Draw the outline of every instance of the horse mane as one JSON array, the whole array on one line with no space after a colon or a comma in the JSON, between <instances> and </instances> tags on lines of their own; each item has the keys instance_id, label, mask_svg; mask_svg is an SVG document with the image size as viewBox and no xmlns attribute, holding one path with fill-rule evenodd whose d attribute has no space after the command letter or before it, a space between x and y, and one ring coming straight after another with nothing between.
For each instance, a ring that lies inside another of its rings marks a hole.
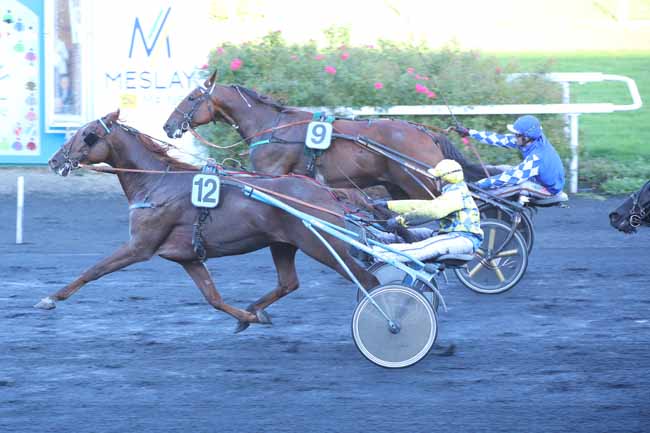
<instances>
[{"instance_id":1,"label":"horse mane","mask_svg":"<svg viewBox=\"0 0 650 433\"><path fill-rule=\"evenodd\" d=\"M271 106L279 110L285 110L286 107L267 95L263 95L249 88L238 85L232 85L233 88L237 89L247 96L263 104Z\"/></svg>"},{"instance_id":2,"label":"horse mane","mask_svg":"<svg viewBox=\"0 0 650 433\"><path fill-rule=\"evenodd\" d=\"M134 128L121 124L120 126L126 131L137 138L140 143L148 150L153 153L160 160L169 166L170 169L178 170L199 171L198 167L188 163L183 162L169 155L168 150L164 148L150 137Z\"/></svg>"},{"instance_id":3,"label":"horse mane","mask_svg":"<svg viewBox=\"0 0 650 433\"><path fill-rule=\"evenodd\" d=\"M452 159L458 162L463 168L466 181L473 182L477 181L486 177L483 167L479 164L470 162L457 148L445 134L434 134L434 139L440 148L444 157L448 159ZM500 171L490 166L485 166L491 176L492 175L499 173Z\"/></svg>"}]
</instances>

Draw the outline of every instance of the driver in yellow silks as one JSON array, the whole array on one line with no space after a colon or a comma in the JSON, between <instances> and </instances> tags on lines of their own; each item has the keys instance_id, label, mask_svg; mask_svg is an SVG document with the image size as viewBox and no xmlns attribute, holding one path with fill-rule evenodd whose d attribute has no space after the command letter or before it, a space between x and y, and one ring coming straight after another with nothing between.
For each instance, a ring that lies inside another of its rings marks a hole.
<instances>
[{"instance_id":1,"label":"driver in yellow silks","mask_svg":"<svg viewBox=\"0 0 650 433\"><path fill-rule=\"evenodd\" d=\"M410 243L392 243L388 244L391 248L401 251L418 260L425 261L433 259L446 254L474 254L483 241L483 232L480 226L480 213L464 180L462 168L458 162L448 159L443 159L429 172L442 181L441 195L433 200L391 200L385 202L385 206L399 215L387 221L386 226L389 230L394 229L399 225L406 227L414 221L431 220L435 219L439 220L439 232L432 231L426 239ZM385 250L378 246L372 247L379 257L405 262L408 258Z\"/></svg>"}]
</instances>

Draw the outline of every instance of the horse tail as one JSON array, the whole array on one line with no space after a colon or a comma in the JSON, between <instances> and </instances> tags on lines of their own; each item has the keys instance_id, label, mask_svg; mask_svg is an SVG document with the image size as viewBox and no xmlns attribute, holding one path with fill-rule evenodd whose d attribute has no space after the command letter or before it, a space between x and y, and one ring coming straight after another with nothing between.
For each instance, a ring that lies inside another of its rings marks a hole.
<instances>
[{"instance_id":1,"label":"horse tail","mask_svg":"<svg viewBox=\"0 0 650 433\"><path fill-rule=\"evenodd\" d=\"M465 156L451 141L445 134L431 134L432 138L436 144L440 147L443 155L446 159L452 159L458 162L462 166L466 181L473 182L477 181L486 177L485 169L487 170L490 176L501 172L502 171L493 166L487 165L483 168L481 164L470 162Z\"/></svg>"}]
</instances>

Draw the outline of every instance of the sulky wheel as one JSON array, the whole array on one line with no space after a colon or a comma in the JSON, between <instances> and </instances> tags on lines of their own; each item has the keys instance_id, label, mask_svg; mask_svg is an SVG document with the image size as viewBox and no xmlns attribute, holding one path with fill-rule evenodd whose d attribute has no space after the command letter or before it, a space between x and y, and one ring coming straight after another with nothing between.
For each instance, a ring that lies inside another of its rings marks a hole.
<instances>
[{"instance_id":1,"label":"sulky wheel","mask_svg":"<svg viewBox=\"0 0 650 433\"><path fill-rule=\"evenodd\" d=\"M531 217L528 212L521 212L521 220L517 227L518 232L522 235L527 246L527 252L530 253L534 244L535 234ZM479 207L481 218L490 219L495 219L503 221L508 225L511 225L512 219L511 215L489 204L484 204Z\"/></svg>"},{"instance_id":2,"label":"sulky wheel","mask_svg":"<svg viewBox=\"0 0 650 433\"><path fill-rule=\"evenodd\" d=\"M484 235L483 243L475 255L475 259L469 262L463 268L455 268L454 271L461 282L467 287L476 292L484 294L496 294L505 292L515 286L522 278L526 270L528 262L528 251L527 246L521 234L516 230L508 241L511 230L510 225L499 220L485 219L480 222ZM507 243L503 245L507 239Z\"/></svg>"},{"instance_id":3,"label":"sulky wheel","mask_svg":"<svg viewBox=\"0 0 650 433\"><path fill-rule=\"evenodd\" d=\"M401 368L411 366L425 357L431 349L437 337L437 316L430 303L417 291L408 287L397 284L387 284L376 288L369 294L376 306L367 297L358 303L352 318L352 333L355 344L364 357L377 365L388 368Z\"/></svg>"}]
</instances>

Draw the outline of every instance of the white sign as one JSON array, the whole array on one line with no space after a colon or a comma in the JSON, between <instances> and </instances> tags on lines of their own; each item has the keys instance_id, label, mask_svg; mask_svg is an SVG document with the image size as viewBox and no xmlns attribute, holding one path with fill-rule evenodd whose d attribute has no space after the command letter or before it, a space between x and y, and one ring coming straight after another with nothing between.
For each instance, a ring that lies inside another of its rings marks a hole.
<instances>
[{"instance_id":1,"label":"white sign","mask_svg":"<svg viewBox=\"0 0 650 433\"><path fill-rule=\"evenodd\" d=\"M220 180L217 175L207 174L198 174L193 177L192 188L191 201L194 207L214 208L218 206L220 191Z\"/></svg>"},{"instance_id":2,"label":"white sign","mask_svg":"<svg viewBox=\"0 0 650 433\"><path fill-rule=\"evenodd\" d=\"M204 82L203 66L207 64L209 52L215 47L215 24L210 22L210 5L208 0L193 1L190 7L183 3L158 0L139 2L127 0L114 0L109 2L92 2L91 12L93 20L88 36L90 49L86 58L93 65L92 76L87 87L92 91L93 101L92 120L117 109L121 108L121 118L130 125L150 135L166 139L162 126L177 105L189 92ZM186 143L192 143L191 135L187 134Z\"/></svg>"},{"instance_id":3,"label":"white sign","mask_svg":"<svg viewBox=\"0 0 650 433\"><path fill-rule=\"evenodd\" d=\"M307 147L314 149L328 149L331 143L332 127L331 123L327 122L311 121L308 125L305 143Z\"/></svg>"}]
</instances>

